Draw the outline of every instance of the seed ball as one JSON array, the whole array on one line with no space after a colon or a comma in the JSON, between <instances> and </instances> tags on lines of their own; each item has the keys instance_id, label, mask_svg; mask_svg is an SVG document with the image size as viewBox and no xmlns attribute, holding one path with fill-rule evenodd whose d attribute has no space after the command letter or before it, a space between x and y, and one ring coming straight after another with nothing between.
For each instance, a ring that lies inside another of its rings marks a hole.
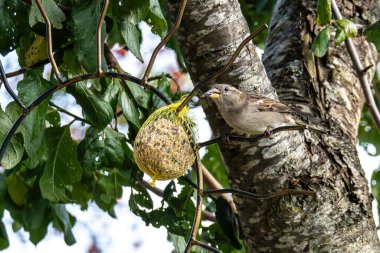
<instances>
[{"instance_id":1,"label":"seed ball","mask_svg":"<svg viewBox=\"0 0 380 253\"><path fill-rule=\"evenodd\" d=\"M183 175L190 167L194 163L195 158L189 137L182 126L171 121L165 118L161 118L152 121L142 127L137 136L134 143L134 158L140 169L151 177L153 181L158 180L169 180L177 178Z\"/></svg>"}]
</instances>

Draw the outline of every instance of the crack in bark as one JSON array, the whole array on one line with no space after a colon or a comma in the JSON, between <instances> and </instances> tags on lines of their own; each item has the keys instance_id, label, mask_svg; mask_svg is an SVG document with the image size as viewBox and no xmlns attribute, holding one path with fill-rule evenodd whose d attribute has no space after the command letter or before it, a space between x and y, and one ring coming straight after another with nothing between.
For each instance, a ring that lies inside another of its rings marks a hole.
<instances>
[{"instance_id":1,"label":"crack in bark","mask_svg":"<svg viewBox=\"0 0 380 253\"><path fill-rule=\"evenodd\" d=\"M280 98L309 116L302 118L310 123L312 119L327 119L330 130L329 135L317 136L313 133L303 132L278 133L271 139L262 140L257 143L241 143L221 144L220 148L229 170L229 178L232 187L260 194L266 193L286 187L292 187L313 190L317 193L317 199L297 196L290 196L259 202L235 197L243 226L246 244L249 252L377 252L380 248L371 211L371 202L366 181L358 159L355 144L355 136L363 99L347 54L340 48L331 48L326 58L316 60L310 52L310 46L315 34L315 13L316 1L306 0L302 1L278 0L270 27L267 49L263 57L267 73ZM218 69L247 34L248 29L236 0L190 0L178 37L192 79L194 83ZM269 82L265 71L252 45L249 45L249 51L242 54L237 60L232 71L219 79L218 83L229 83L244 91L277 96ZM362 4L357 1L344 1L345 6L350 6L345 13L353 6L366 6L359 17L354 17L355 22L365 24L380 13L379 1L367 1ZM221 118L214 105L209 102L200 100L215 134L228 133L232 131ZM378 56L365 42L360 51L363 59L369 64ZM176 11L175 0L170 0L169 9ZM338 56L345 60L340 62Z\"/></svg>"}]
</instances>

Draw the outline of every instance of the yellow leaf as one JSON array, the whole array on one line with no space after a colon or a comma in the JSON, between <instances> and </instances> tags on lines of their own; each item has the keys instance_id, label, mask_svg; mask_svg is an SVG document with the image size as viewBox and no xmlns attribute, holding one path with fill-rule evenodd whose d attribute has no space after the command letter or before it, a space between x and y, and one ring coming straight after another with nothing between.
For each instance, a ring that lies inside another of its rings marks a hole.
<instances>
[{"instance_id":1,"label":"yellow leaf","mask_svg":"<svg viewBox=\"0 0 380 253\"><path fill-rule=\"evenodd\" d=\"M36 63L46 59L48 58L47 53L47 47L45 37L39 36L37 36L33 43L26 53L25 56L25 63L27 67L29 67Z\"/></svg>"}]
</instances>

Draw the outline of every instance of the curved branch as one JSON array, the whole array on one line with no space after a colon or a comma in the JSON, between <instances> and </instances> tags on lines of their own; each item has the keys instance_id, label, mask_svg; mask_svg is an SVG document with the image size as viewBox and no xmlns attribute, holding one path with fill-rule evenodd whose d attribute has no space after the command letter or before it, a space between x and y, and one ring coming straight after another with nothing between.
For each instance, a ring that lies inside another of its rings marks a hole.
<instances>
[{"instance_id":1,"label":"curved branch","mask_svg":"<svg viewBox=\"0 0 380 253\"><path fill-rule=\"evenodd\" d=\"M1 60L0 61L0 73L1 79L4 84L5 88L14 100L18 105L20 107L24 109L26 109L25 105L24 105L18 97L13 91L10 87L10 86L7 80L6 76ZM0 82L0 86L1 88L1 84Z\"/></svg>"},{"instance_id":2,"label":"curved branch","mask_svg":"<svg viewBox=\"0 0 380 253\"><path fill-rule=\"evenodd\" d=\"M194 97L197 91L209 83L209 81L214 80L218 77L225 73L232 65L235 60L246 44L247 44L255 37L261 32L268 27L265 23L259 27L259 28L246 38L242 41L227 63L225 64L223 68L216 72L197 84L194 88L182 102L180 106L177 108L177 112L180 112L186 104L190 101L192 97Z\"/></svg>"},{"instance_id":3,"label":"curved branch","mask_svg":"<svg viewBox=\"0 0 380 253\"><path fill-rule=\"evenodd\" d=\"M205 243L194 239L193 241L192 239L192 244L206 249L212 252L217 253L222 253L222 252L211 246Z\"/></svg>"},{"instance_id":4,"label":"curved branch","mask_svg":"<svg viewBox=\"0 0 380 253\"><path fill-rule=\"evenodd\" d=\"M102 9L101 16L98 23L97 31L96 35L97 39L97 73L100 74L103 72L102 67L101 69L102 57L102 53L101 46L102 48L101 33L102 27L106 13L108 8L109 2L109 0L103 0L104 3Z\"/></svg>"},{"instance_id":5,"label":"curved branch","mask_svg":"<svg viewBox=\"0 0 380 253\"><path fill-rule=\"evenodd\" d=\"M47 44L48 56L52 66L52 68L58 82L61 83L62 81L60 78L60 73L58 69L57 65L55 61L52 49L53 48L52 41L52 32L51 23L49 18L42 5L41 0L36 0L36 2L41 13L46 24L46 32Z\"/></svg>"},{"instance_id":6,"label":"curved branch","mask_svg":"<svg viewBox=\"0 0 380 253\"><path fill-rule=\"evenodd\" d=\"M182 19L187 1L188 0L182 0L179 9L176 20L174 25L167 35L164 38L157 46L154 50L151 57L146 70L142 78L142 85L145 85L148 79L148 77L153 66L155 60L160 49L165 45L178 29Z\"/></svg>"},{"instance_id":7,"label":"curved branch","mask_svg":"<svg viewBox=\"0 0 380 253\"><path fill-rule=\"evenodd\" d=\"M270 137L267 133L263 133L265 134L260 134L253 137L248 137L232 135L227 135L220 137L215 138L208 141L199 143L197 144L199 148L200 148L213 144L223 142L235 142L233 141L240 142L257 142L262 139ZM315 129L310 128L308 125L296 125L292 126L285 126L276 128L271 130L271 135L277 133L285 131L294 131L308 129L323 132L323 131Z\"/></svg>"},{"instance_id":8,"label":"curved branch","mask_svg":"<svg viewBox=\"0 0 380 253\"><path fill-rule=\"evenodd\" d=\"M379 132L380 132L380 114L373 97L369 82L366 76L366 72L360 60L356 49L352 41L352 39L347 37L345 43L348 53L353 63L353 65L357 73L369 110L373 118ZM337 20L343 19L343 18L335 1L336 0L332 0L331 2L334 15Z\"/></svg>"},{"instance_id":9,"label":"curved branch","mask_svg":"<svg viewBox=\"0 0 380 253\"><path fill-rule=\"evenodd\" d=\"M202 207L203 195L203 177L202 168L200 165L201 162L198 150L195 150L195 153L196 157L195 162L193 166L193 168L196 172L197 178L197 194L196 207L196 211L193 222L190 235L188 240L186 248L184 252L186 253L190 252L192 245L193 240L195 240L199 229L199 227L201 220Z\"/></svg>"},{"instance_id":10,"label":"curved branch","mask_svg":"<svg viewBox=\"0 0 380 253\"><path fill-rule=\"evenodd\" d=\"M264 200L282 196L294 194L310 196L316 196L316 193L312 191L301 190L297 189L287 189L279 191L261 195L262 194L256 194L249 192L237 189L220 189L216 190L208 190L203 192L204 195L208 195L226 193L232 193L250 198L251 199L260 200Z\"/></svg>"},{"instance_id":11,"label":"curved branch","mask_svg":"<svg viewBox=\"0 0 380 253\"><path fill-rule=\"evenodd\" d=\"M104 72L100 74L96 72L95 73L91 73L78 76L63 82L58 85L53 86L40 96L36 99L28 106L24 108L22 113L7 134L1 146L0 151L0 162L1 162L7 146L12 137L26 116L37 106L44 101L44 100L55 92L59 90L74 84L78 82L102 77L115 78L123 80L127 80L137 84L141 86L141 81L140 79L127 74L112 72ZM151 91L156 95L165 101L169 99L165 95L161 93L158 89L154 87L149 85Z\"/></svg>"}]
</instances>

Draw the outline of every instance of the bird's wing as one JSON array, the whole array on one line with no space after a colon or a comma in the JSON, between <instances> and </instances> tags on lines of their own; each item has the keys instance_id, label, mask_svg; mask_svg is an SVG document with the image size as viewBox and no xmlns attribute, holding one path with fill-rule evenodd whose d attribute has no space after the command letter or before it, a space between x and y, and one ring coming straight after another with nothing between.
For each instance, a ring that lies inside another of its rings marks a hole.
<instances>
[{"instance_id":1,"label":"bird's wing","mask_svg":"<svg viewBox=\"0 0 380 253\"><path fill-rule=\"evenodd\" d=\"M249 94L249 98L248 99L254 103L257 108L257 111L263 112L268 111L283 113L289 113L293 111L286 105L276 100L262 96L254 94Z\"/></svg>"}]
</instances>

